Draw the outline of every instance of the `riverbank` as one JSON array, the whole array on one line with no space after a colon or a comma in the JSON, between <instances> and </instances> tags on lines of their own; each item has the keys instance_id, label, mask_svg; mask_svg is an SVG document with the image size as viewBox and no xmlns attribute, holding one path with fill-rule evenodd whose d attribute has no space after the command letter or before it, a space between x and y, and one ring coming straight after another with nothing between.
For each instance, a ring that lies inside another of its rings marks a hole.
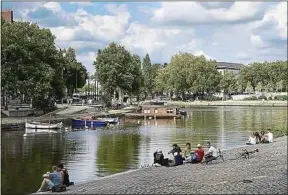
<instances>
[{"instance_id":1,"label":"riverbank","mask_svg":"<svg viewBox=\"0 0 288 195\"><path fill-rule=\"evenodd\" d=\"M176 106L188 108L198 106L248 106L267 107L286 107L288 106L287 101L279 101L267 100L261 101L263 100L257 100L253 101L249 100L242 101L238 100L227 100L225 101L195 101L191 102L175 101L169 101L168 100L167 105L171 105Z\"/></svg>"},{"instance_id":2,"label":"riverbank","mask_svg":"<svg viewBox=\"0 0 288 195\"><path fill-rule=\"evenodd\" d=\"M225 162L216 161L209 165L195 164L188 164L175 167L150 167L114 175L97 180L84 182L71 187L65 192L58 194L92 194L96 192L99 194L141 194L207 194L211 193L216 194L252 194L256 193L265 194L283 194L287 193L287 136L276 138L273 144L263 144L252 146L246 146L229 150L223 151ZM251 155L250 159L241 158L235 161L242 149L246 149L250 151L258 148L260 152ZM244 181L248 179L248 183Z\"/></svg>"}]
</instances>

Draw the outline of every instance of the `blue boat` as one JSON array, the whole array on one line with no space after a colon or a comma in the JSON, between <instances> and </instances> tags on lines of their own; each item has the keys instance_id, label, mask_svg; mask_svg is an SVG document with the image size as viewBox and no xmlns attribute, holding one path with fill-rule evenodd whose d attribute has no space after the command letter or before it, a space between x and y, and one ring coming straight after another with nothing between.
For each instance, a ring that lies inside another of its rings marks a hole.
<instances>
[{"instance_id":1,"label":"blue boat","mask_svg":"<svg viewBox=\"0 0 288 195\"><path fill-rule=\"evenodd\" d=\"M107 122L99 120L83 119L72 119L72 126L75 127L82 127L86 128L84 127L92 128L99 127L103 127L107 125Z\"/></svg>"}]
</instances>

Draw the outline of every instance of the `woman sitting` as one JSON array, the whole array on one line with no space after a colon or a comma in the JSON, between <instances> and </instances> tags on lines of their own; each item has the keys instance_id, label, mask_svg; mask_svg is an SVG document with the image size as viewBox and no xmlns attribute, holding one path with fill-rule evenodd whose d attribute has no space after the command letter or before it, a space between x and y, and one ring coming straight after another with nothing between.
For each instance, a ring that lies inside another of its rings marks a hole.
<instances>
[{"instance_id":1,"label":"woman sitting","mask_svg":"<svg viewBox=\"0 0 288 195\"><path fill-rule=\"evenodd\" d=\"M248 145L255 145L256 143L256 137L254 133L252 133L249 137L249 139L247 143L245 144Z\"/></svg>"}]
</instances>

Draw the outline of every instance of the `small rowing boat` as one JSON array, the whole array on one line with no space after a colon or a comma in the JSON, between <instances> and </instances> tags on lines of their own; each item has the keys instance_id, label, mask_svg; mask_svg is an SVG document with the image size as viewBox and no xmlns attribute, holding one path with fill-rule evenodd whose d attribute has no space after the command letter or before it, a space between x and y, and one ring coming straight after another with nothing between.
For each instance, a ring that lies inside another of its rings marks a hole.
<instances>
[{"instance_id":1,"label":"small rowing boat","mask_svg":"<svg viewBox=\"0 0 288 195\"><path fill-rule=\"evenodd\" d=\"M63 127L63 123L62 122L54 124L46 123L39 122L33 121L29 121L31 122L26 121L25 124L25 128L32 129L61 129Z\"/></svg>"}]
</instances>

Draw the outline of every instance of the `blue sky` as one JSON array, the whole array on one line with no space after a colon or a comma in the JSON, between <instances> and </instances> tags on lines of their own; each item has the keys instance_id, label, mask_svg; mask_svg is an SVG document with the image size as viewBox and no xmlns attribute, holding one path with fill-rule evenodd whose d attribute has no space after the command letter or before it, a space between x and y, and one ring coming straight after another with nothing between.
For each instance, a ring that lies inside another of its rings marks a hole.
<instances>
[{"instance_id":1,"label":"blue sky","mask_svg":"<svg viewBox=\"0 0 288 195\"><path fill-rule=\"evenodd\" d=\"M198 55L203 55L210 59L214 59L218 61L237 62L246 64L256 61L262 61L287 60L287 2L161 2L62 2L2 2L2 9L12 9L14 13L14 19L36 22L42 27L49 28L56 37L56 44L62 48L72 47L76 49L77 59L84 64L90 73L94 72L93 62L99 49L103 48L113 41L123 45L130 51L143 57L148 52L153 63L160 63L169 62L171 57L179 52L188 52Z\"/></svg>"}]
</instances>

